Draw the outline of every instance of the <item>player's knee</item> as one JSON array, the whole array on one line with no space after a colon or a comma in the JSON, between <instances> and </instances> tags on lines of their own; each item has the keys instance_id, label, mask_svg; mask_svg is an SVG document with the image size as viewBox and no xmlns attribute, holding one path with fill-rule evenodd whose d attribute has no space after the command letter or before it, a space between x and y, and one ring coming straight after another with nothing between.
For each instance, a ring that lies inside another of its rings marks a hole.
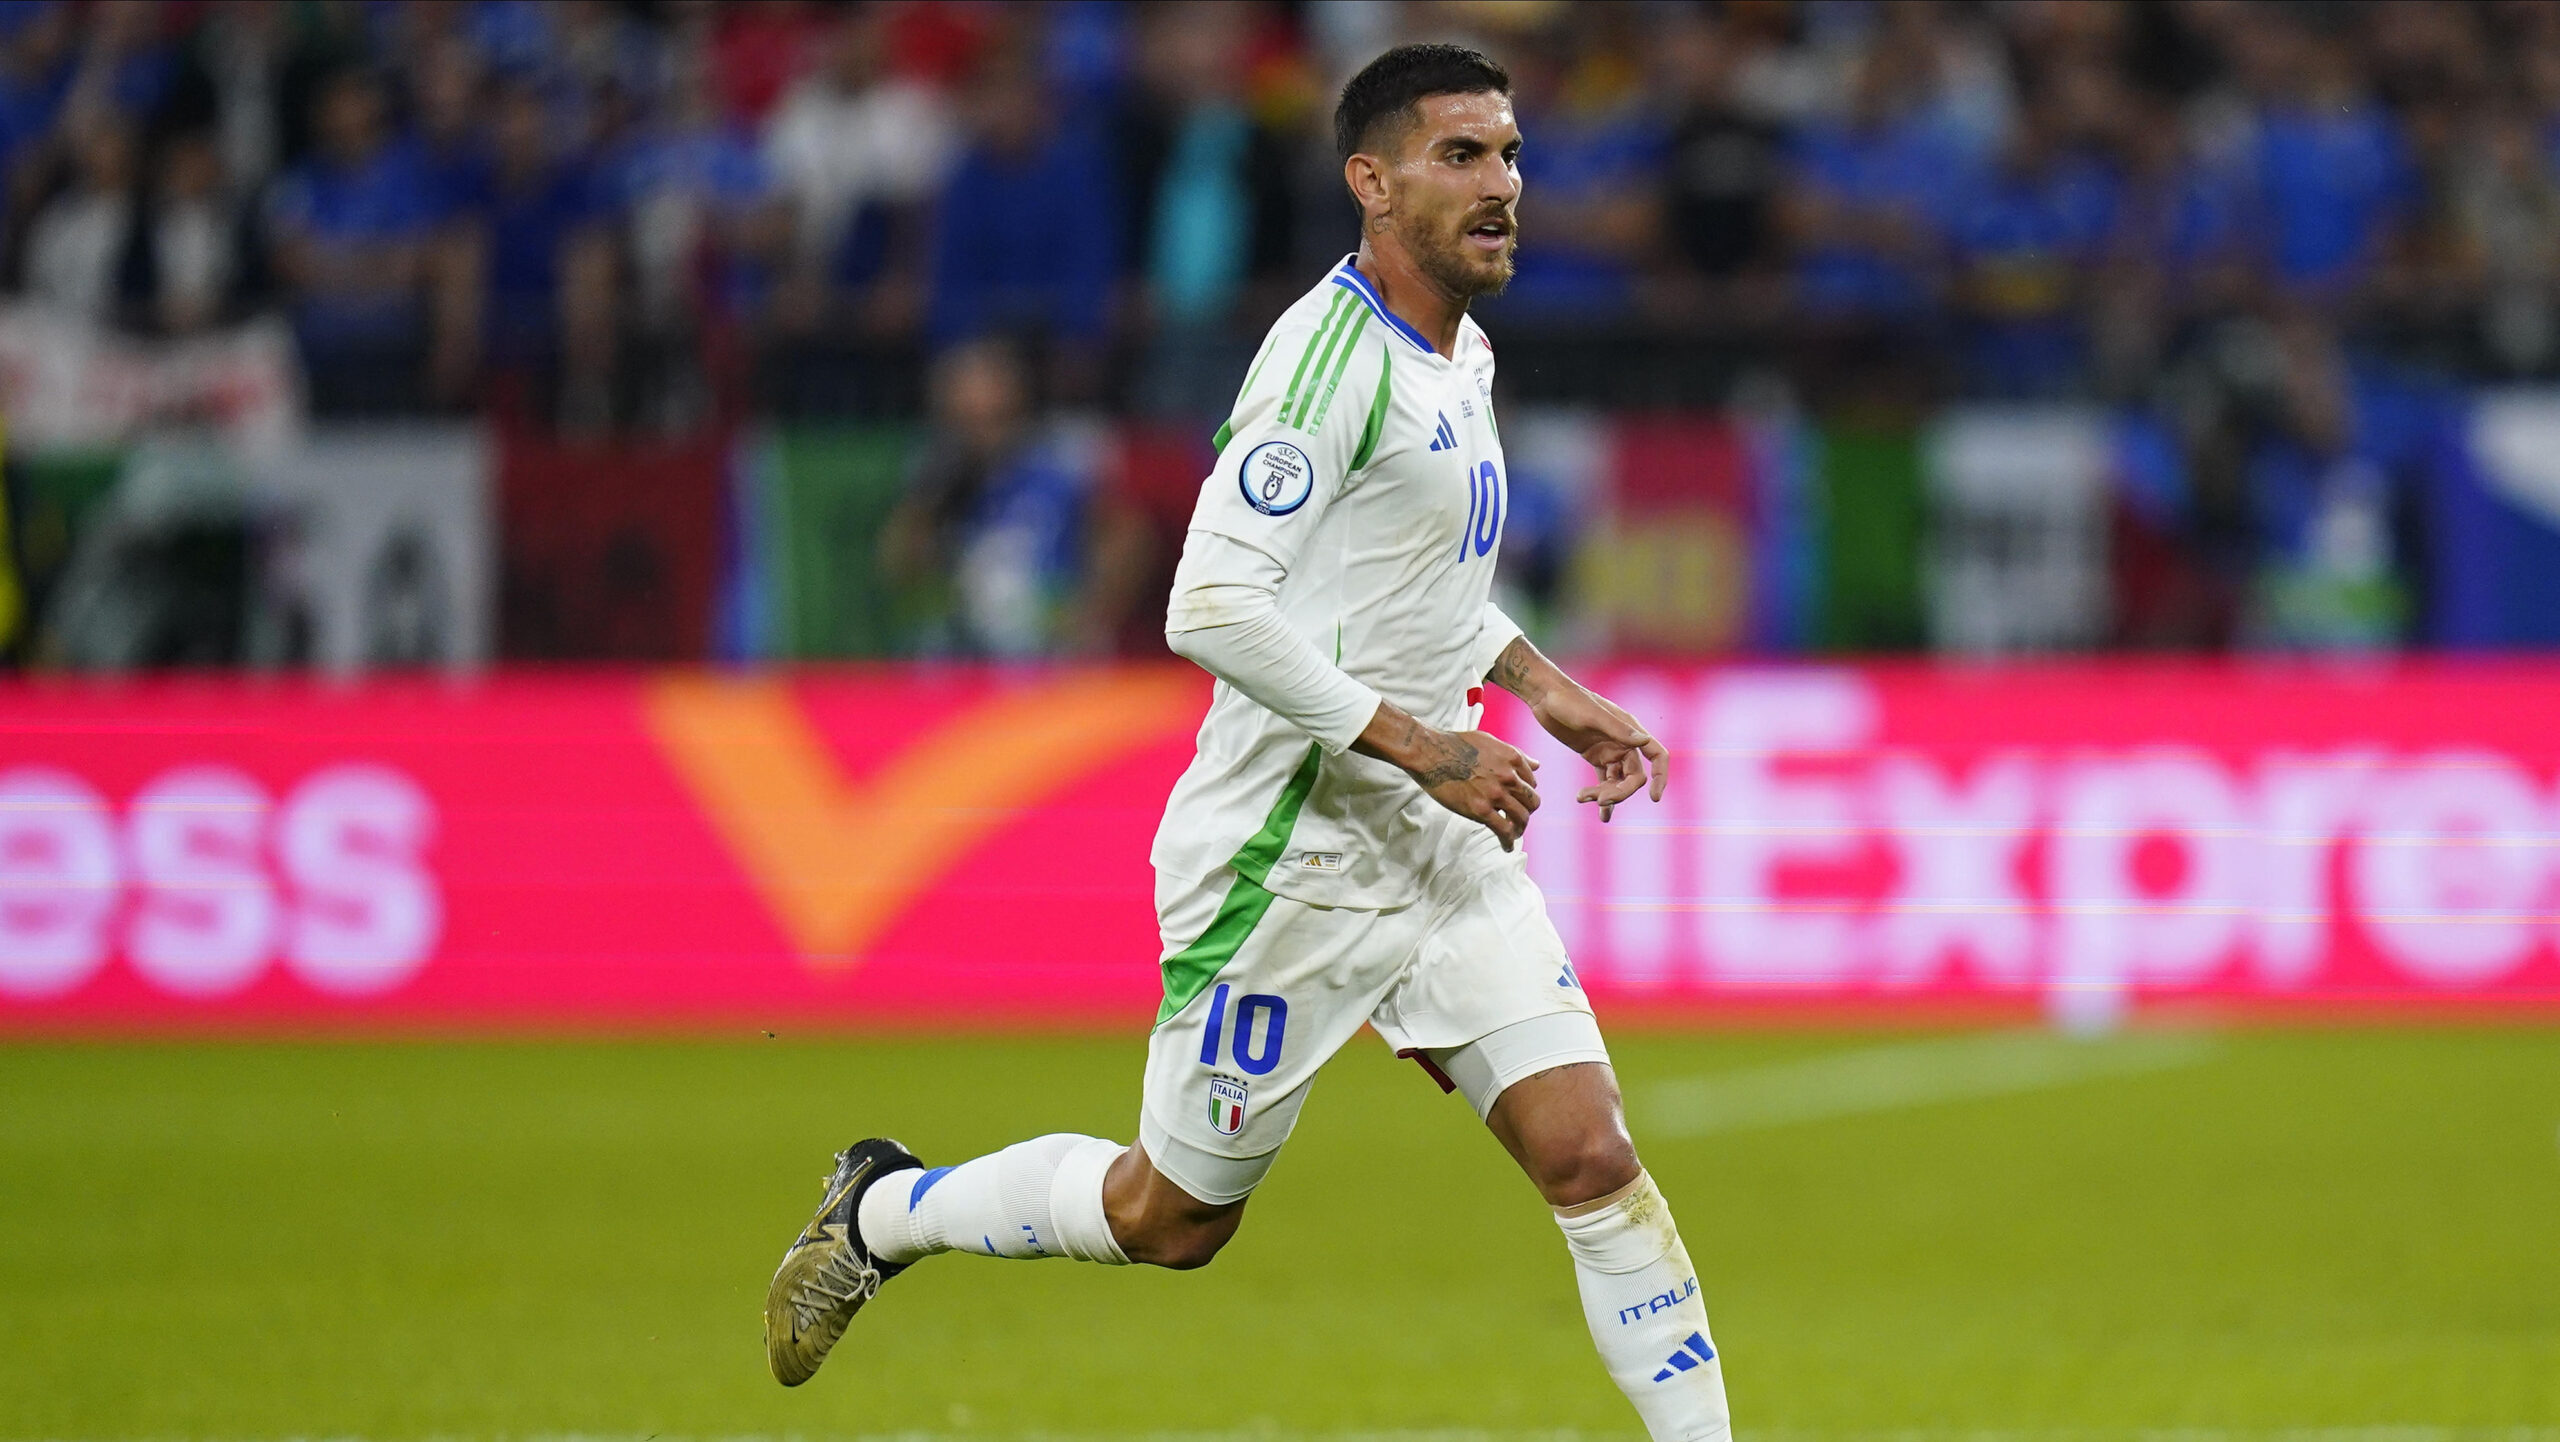
<instances>
[{"instance_id":1,"label":"player's knee","mask_svg":"<svg viewBox=\"0 0 2560 1442\"><path fill-rule=\"evenodd\" d=\"M1632 1183L1642 1170L1630 1139L1620 1127L1579 1132L1555 1139L1532 1158L1532 1180L1551 1207L1574 1206L1603 1197Z\"/></svg>"}]
</instances>

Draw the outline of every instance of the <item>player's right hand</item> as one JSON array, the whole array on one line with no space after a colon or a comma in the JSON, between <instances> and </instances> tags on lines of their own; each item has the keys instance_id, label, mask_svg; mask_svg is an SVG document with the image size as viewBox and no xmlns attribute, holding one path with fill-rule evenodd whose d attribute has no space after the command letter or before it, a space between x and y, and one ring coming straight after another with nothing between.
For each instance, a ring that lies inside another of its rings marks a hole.
<instances>
[{"instance_id":1,"label":"player's right hand","mask_svg":"<svg viewBox=\"0 0 2560 1442\"><path fill-rule=\"evenodd\" d=\"M1515 848L1539 802L1535 778L1538 763L1502 739L1481 731L1437 733L1439 744L1424 748L1432 753L1405 767L1423 789L1444 807L1492 830L1506 852Z\"/></svg>"}]
</instances>

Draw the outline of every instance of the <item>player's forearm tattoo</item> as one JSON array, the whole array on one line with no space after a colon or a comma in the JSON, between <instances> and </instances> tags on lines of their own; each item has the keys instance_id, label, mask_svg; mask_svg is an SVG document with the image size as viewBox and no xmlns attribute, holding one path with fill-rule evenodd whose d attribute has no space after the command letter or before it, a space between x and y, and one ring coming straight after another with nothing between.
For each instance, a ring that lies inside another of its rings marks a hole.
<instances>
[{"instance_id":1,"label":"player's forearm tattoo","mask_svg":"<svg viewBox=\"0 0 2560 1442\"><path fill-rule=\"evenodd\" d=\"M1500 653L1487 677L1494 684L1526 700L1535 701L1532 664L1539 654L1525 637L1516 637Z\"/></svg>"},{"instance_id":2,"label":"player's forearm tattoo","mask_svg":"<svg viewBox=\"0 0 2560 1442\"><path fill-rule=\"evenodd\" d=\"M1385 759L1403 768L1425 788L1472 778L1480 756L1477 746L1460 736L1432 729L1390 703L1383 703L1370 728L1352 746L1355 751Z\"/></svg>"},{"instance_id":3,"label":"player's forearm tattoo","mask_svg":"<svg viewBox=\"0 0 2560 1442\"><path fill-rule=\"evenodd\" d=\"M1473 777L1480 756L1477 746L1459 736L1429 727L1391 703L1382 701L1369 726L1350 748L1356 752L1390 762L1409 773L1425 788Z\"/></svg>"},{"instance_id":4,"label":"player's forearm tattoo","mask_svg":"<svg viewBox=\"0 0 2560 1442\"><path fill-rule=\"evenodd\" d=\"M1473 777L1479 757L1478 747L1462 738L1443 734L1442 738L1441 756L1426 767L1412 769L1412 773L1420 784L1427 788L1455 781L1469 780Z\"/></svg>"}]
</instances>

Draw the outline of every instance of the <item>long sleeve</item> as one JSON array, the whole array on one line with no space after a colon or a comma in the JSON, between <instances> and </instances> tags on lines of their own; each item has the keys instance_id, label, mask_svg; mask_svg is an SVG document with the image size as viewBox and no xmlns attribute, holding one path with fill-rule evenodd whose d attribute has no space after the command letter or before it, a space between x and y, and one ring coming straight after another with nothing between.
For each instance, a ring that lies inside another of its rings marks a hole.
<instances>
[{"instance_id":1,"label":"long sleeve","mask_svg":"<svg viewBox=\"0 0 2560 1442\"><path fill-rule=\"evenodd\" d=\"M1359 737L1380 706L1380 695L1336 666L1284 619L1277 592L1286 572L1279 562L1262 550L1215 532L1193 530L1187 537L1168 607L1166 634L1169 646L1268 710L1301 729L1331 753L1340 753Z\"/></svg>"},{"instance_id":2,"label":"long sleeve","mask_svg":"<svg viewBox=\"0 0 2560 1442\"><path fill-rule=\"evenodd\" d=\"M1523 637L1523 629L1509 618L1495 603L1488 599L1483 608L1481 627L1470 664L1469 675L1480 680L1489 676L1496 662L1513 641Z\"/></svg>"}]
</instances>

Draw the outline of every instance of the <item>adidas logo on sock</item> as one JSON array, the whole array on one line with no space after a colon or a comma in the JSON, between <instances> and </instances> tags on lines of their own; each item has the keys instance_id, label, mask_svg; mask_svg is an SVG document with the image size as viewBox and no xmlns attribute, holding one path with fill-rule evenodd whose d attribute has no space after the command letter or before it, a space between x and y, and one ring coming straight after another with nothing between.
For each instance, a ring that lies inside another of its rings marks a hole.
<instances>
[{"instance_id":1,"label":"adidas logo on sock","mask_svg":"<svg viewBox=\"0 0 2560 1442\"><path fill-rule=\"evenodd\" d=\"M1653 1376L1652 1380L1657 1383L1671 1379L1679 1373L1694 1369L1706 1362L1713 1361L1716 1354L1702 1334L1693 1332L1686 1340L1682 1349L1671 1354L1667 1360L1667 1365Z\"/></svg>"}]
</instances>

